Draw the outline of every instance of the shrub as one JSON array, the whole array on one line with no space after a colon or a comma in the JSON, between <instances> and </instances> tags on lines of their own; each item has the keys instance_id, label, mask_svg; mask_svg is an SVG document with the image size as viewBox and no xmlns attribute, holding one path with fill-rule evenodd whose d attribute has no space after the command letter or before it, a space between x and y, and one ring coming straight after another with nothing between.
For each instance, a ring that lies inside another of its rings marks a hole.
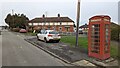
<instances>
[{"instance_id":1,"label":"shrub","mask_svg":"<svg viewBox=\"0 0 120 68\"><path fill-rule=\"evenodd\" d=\"M112 23L111 26L111 40L119 41L120 28L120 26L116 24Z\"/></svg>"}]
</instances>

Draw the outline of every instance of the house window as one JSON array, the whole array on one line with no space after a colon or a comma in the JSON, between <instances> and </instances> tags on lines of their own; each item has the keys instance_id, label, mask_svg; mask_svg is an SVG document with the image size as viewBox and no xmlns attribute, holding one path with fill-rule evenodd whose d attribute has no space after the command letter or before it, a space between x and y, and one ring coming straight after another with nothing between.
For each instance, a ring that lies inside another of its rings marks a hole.
<instances>
[{"instance_id":1,"label":"house window","mask_svg":"<svg viewBox=\"0 0 120 68\"><path fill-rule=\"evenodd\" d=\"M67 33L69 31L70 27L71 26L65 26Z\"/></svg>"},{"instance_id":2,"label":"house window","mask_svg":"<svg viewBox=\"0 0 120 68\"><path fill-rule=\"evenodd\" d=\"M66 30L69 31L69 27L67 27Z\"/></svg>"},{"instance_id":3,"label":"house window","mask_svg":"<svg viewBox=\"0 0 120 68\"><path fill-rule=\"evenodd\" d=\"M29 23L30 27L32 24L33 23Z\"/></svg>"},{"instance_id":4,"label":"house window","mask_svg":"<svg viewBox=\"0 0 120 68\"><path fill-rule=\"evenodd\" d=\"M34 26L38 25L38 23L33 23Z\"/></svg>"}]
</instances>

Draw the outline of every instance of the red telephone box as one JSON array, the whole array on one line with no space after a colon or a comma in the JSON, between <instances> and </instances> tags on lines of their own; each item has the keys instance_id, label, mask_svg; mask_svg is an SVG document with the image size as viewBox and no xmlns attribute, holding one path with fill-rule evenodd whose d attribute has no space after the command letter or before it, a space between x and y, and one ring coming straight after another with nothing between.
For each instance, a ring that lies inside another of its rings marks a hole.
<instances>
[{"instance_id":1,"label":"red telephone box","mask_svg":"<svg viewBox=\"0 0 120 68\"><path fill-rule=\"evenodd\" d=\"M88 54L89 56L97 58L101 60L104 60L110 57L110 19L112 19L108 16L102 15L98 15L100 16L95 16L89 19L89 24L88 39L88 52L89 50Z\"/></svg>"}]
</instances>

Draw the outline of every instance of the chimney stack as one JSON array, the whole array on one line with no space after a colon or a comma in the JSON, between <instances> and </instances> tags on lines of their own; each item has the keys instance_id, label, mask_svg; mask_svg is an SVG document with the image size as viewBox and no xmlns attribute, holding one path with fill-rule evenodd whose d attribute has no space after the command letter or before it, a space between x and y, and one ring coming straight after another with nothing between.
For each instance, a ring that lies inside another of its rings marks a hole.
<instances>
[{"instance_id":1,"label":"chimney stack","mask_svg":"<svg viewBox=\"0 0 120 68\"><path fill-rule=\"evenodd\" d=\"M45 18L45 15L43 13L43 18Z\"/></svg>"},{"instance_id":2,"label":"chimney stack","mask_svg":"<svg viewBox=\"0 0 120 68\"><path fill-rule=\"evenodd\" d=\"M60 17L60 14L58 14L58 17Z\"/></svg>"}]
</instances>

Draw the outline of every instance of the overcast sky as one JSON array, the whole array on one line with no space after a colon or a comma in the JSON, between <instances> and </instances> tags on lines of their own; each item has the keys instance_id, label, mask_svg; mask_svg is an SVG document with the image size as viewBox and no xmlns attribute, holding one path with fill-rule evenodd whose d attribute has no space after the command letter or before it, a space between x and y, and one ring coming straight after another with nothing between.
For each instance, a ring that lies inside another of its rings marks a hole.
<instances>
[{"instance_id":1,"label":"overcast sky","mask_svg":"<svg viewBox=\"0 0 120 68\"><path fill-rule=\"evenodd\" d=\"M75 23L76 21L76 15L77 9L76 11L77 5L77 0L11 0L13 1L7 0L1 0L0 5L0 25L4 25L5 24L4 20L6 16L8 13L12 13L12 8L14 11L14 13L25 14L30 20L36 17L40 17L44 14L47 13L47 17L53 16L57 16L57 15L59 12L61 16L67 16L73 20ZM120 0L81 0L81 6L80 4L81 9L80 14L80 25L82 25L86 23L88 23L90 17L97 15L109 15L111 18L113 22L118 23L118 1Z\"/></svg>"}]
</instances>

